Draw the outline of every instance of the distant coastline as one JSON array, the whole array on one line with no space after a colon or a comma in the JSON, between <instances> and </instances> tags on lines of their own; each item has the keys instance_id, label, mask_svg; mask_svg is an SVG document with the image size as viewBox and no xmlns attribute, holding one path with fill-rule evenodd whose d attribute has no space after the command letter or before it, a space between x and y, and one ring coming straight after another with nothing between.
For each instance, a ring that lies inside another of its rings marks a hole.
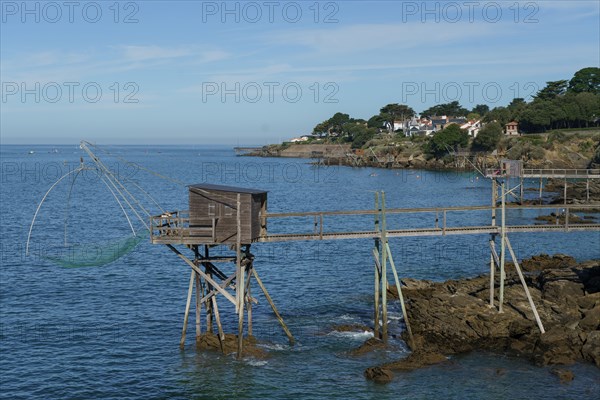
<instances>
[{"instance_id":1,"label":"distant coastline","mask_svg":"<svg viewBox=\"0 0 600 400\"><path fill-rule=\"evenodd\" d=\"M264 146L241 154L243 156L266 157L305 158L324 165L341 165L359 167L441 170L472 170L476 167L495 167L501 159L521 159L527 168L567 168L580 169L600 167L600 128L556 130L545 133L501 138L498 148L493 151L479 151L468 149L450 152L439 158L426 153L427 138L409 138L384 134L372 141L372 145L362 149L352 149L350 144L331 143L326 140L313 140L301 143L283 143Z\"/></svg>"}]
</instances>

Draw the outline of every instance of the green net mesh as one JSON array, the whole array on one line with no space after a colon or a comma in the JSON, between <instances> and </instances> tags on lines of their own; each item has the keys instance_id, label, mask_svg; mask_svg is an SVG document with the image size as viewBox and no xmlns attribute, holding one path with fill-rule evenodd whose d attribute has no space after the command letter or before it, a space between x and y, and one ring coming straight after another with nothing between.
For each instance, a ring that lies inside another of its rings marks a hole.
<instances>
[{"instance_id":1,"label":"green net mesh","mask_svg":"<svg viewBox=\"0 0 600 400\"><path fill-rule=\"evenodd\" d=\"M115 242L97 243L76 244L64 246L52 249L51 254L46 254L41 257L63 267L67 268L94 267L106 265L111 263L133 251L143 240L148 239L148 230L144 232L129 236Z\"/></svg>"}]
</instances>

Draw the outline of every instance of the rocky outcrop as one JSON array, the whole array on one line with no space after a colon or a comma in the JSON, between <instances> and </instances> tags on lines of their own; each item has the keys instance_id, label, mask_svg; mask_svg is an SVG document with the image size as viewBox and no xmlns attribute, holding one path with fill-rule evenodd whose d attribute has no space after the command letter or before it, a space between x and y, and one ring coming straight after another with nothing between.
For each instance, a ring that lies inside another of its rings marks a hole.
<instances>
[{"instance_id":1,"label":"rocky outcrop","mask_svg":"<svg viewBox=\"0 0 600 400\"><path fill-rule=\"evenodd\" d=\"M489 306L489 276L480 276L475 278L442 282L421 281L405 279L403 291L407 304L407 311L417 349L411 356L397 363L387 364L380 367L392 371L413 366L421 366L410 357L422 358L422 354L432 355L434 361L443 361L438 355L448 355L476 350L485 350L517 354L541 365L567 365L579 361L589 361L600 367L600 260L578 263L571 257L563 255L548 256L542 255L521 262L526 282L547 333L541 334L519 278L513 265L507 262L503 312L498 313L498 273L495 281L494 307ZM395 288L389 288L390 295L396 295ZM405 331L402 338L408 339Z\"/></svg>"},{"instance_id":2,"label":"rocky outcrop","mask_svg":"<svg viewBox=\"0 0 600 400\"><path fill-rule=\"evenodd\" d=\"M237 353L237 335L231 334L224 334L225 340L221 343L217 334L210 333L205 333L196 338L196 349L222 352L225 354ZM249 356L257 358L263 358L267 357L267 352L261 348L257 346L258 342L254 336L247 336L243 338L243 347L242 352L244 356Z\"/></svg>"},{"instance_id":3,"label":"rocky outcrop","mask_svg":"<svg viewBox=\"0 0 600 400\"><path fill-rule=\"evenodd\" d=\"M589 182L581 181L571 182L570 180L567 184L567 191L566 196L568 204L588 204L588 195L589 197L589 202L593 204L600 203L600 183L596 180L590 180ZM564 180L551 180L544 186L544 191L556 193L556 197L551 202L551 204L564 204Z\"/></svg>"}]
</instances>

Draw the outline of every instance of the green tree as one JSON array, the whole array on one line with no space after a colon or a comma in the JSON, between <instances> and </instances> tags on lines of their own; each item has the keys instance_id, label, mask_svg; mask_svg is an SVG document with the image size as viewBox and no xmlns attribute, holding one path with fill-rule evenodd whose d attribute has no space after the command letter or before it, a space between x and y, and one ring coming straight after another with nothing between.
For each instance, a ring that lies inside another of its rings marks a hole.
<instances>
[{"instance_id":1,"label":"green tree","mask_svg":"<svg viewBox=\"0 0 600 400\"><path fill-rule=\"evenodd\" d=\"M584 92L578 93L574 96L574 102L578 105L580 112L581 117L583 124L587 127L593 124L600 116L600 93L596 94L589 92Z\"/></svg>"},{"instance_id":2,"label":"green tree","mask_svg":"<svg viewBox=\"0 0 600 400\"><path fill-rule=\"evenodd\" d=\"M520 119L521 113L526 109L527 105L527 104L523 98L514 98L508 106L506 107L509 112L509 118L511 121L514 120L519 121Z\"/></svg>"},{"instance_id":3,"label":"green tree","mask_svg":"<svg viewBox=\"0 0 600 400\"><path fill-rule=\"evenodd\" d=\"M416 114L414 110L410 107L406 105L394 103L385 106L380 109L380 115L386 120L384 121L388 123L390 132L393 132L394 121L400 120L404 120L412 117Z\"/></svg>"},{"instance_id":4,"label":"green tree","mask_svg":"<svg viewBox=\"0 0 600 400\"><path fill-rule=\"evenodd\" d=\"M329 132L329 120L320 123L315 126L312 133L320 137L326 136Z\"/></svg>"},{"instance_id":5,"label":"green tree","mask_svg":"<svg viewBox=\"0 0 600 400\"><path fill-rule=\"evenodd\" d=\"M449 116L466 116L469 112L468 110L460 105L458 101L454 101L449 103L437 105L423 111L422 114L423 115L431 117L432 116L440 116L444 115Z\"/></svg>"},{"instance_id":6,"label":"green tree","mask_svg":"<svg viewBox=\"0 0 600 400\"><path fill-rule=\"evenodd\" d=\"M483 127L473 141L472 146L473 150L486 151L490 151L495 149L500 141L503 135L503 127L497 122L490 122Z\"/></svg>"},{"instance_id":7,"label":"green tree","mask_svg":"<svg viewBox=\"0 0 600 400\"><path fill-rule=\"evenodd\" d=\"M557 81L550 81L546 83L546 87L542 89L535 95L535 99L544 100L551 100L566 93L568 85L568 80L559 80Z\"/></svg>"},{"instance_id":8,"label":"green tree","mask_svg":"<svg viewBox=\"0 0 600 400\"><path fill-rule=\"evenodd\" d=\"M386 120L386 118L380 114L376 115L375 115L368 120L367 125L367 126L371 128L375 128L379 129L384 127Z\"/></svg>"},{"instance_id":9,"label":"green tree","mask_svg":"<svg viewBox=\"0 0 600 400\"><path fill-rule=\"evenodd\" d=\"M568 89L571 92L576 93L589 92L595 94L600 94L600 68L596 67L587 67L589 68L584 68L576 72L573 77L569 82Z\"/></svg>"},{"instance_id":10,"label":"green tree","mask_svg":"<svg viewBox=\"0 0 600 400\"><path fill-rule=\"evenodd\" d=\"M479 120L481 119L481 115L477 113L472 112L467 115L467 120L471 121L472 120Z\"/></svg>"},{"instance_id":11,"label":"green tree","mask_svg":"<svg viewBox=\"0 0 600 400\"><path fill-rule=\"evenodd\" d=\"M496 121L503 126L509 122L511 122L511 112L505 107L496 107L487 113L483 120L486 122L491 122Z\"/></svg>"},{"instance_id":12,"label":"green tree","mask_svg":"<svg viewBox=\"0 0 600 400\"><path fill-rule=\"evenodd\" d=\"M352 148L361 148L378 133L378 129L374 128L370 128L362 124L355 124L352 126L348 127L351 137Z\"/></svg>"},{"instance_id":13,"label":"green tree","mask_svg":"<svg viewBox=\"0 0 600 400\"><path fill-rule=\"evenodd\" d=\"M471 112L479 114L481 116L485 116L489 110L489 106L484 104L479 104L474 107Z\"/></svg>"},{"instance_id":14,"label":"green tree","mask_svg":"<svg viewBox=\"0 0 600 400\"><path fill-rule=\"evenodd\" d=\"M428 147L428 152L438 158L439 158L460 147L465 147L468 145L469 137L467 132L459 127L457 124L451 124L441 131L436 133L430 141Z\"/></svg>"},{"instance_id":15,"label":"green tree","mask_svg":"<svg viewBox=\"0 0 600 400\"><path fill-rule=\"evenodd\" d=\"M342 112L338 112L335 114L328 120L330 133L331 132L335 132L341 134L343 133L343 128L342 130L343 125L350 121L350 118L348 114L340 113Z\"/></svg>"}]
</instances>

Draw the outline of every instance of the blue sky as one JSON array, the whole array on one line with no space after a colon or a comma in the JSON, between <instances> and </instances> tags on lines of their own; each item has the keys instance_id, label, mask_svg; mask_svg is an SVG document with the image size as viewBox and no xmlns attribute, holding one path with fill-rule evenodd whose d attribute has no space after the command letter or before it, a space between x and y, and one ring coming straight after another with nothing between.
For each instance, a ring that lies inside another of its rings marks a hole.
<instances>
[{"instance_id":1,"label":"blue sky","mask_svg":"<svg viewBox=\"0 0 600 400\"><path fill-rule=\"evenodd\" d=\"M310 132L317 123L340 111L366 120L388 103L406 103L419 112L435 104L456 100L469 109L476 104L505 105L514 97L530 97L549 80L568 79L580 68L600 65L600 1L322 1L275 1L239 2L166 1L26 2L1 0L0 70L2 85L0 123L2 143L78 143L80 139L117 144L267 144Z\"/></svg>"}]
</instances>

